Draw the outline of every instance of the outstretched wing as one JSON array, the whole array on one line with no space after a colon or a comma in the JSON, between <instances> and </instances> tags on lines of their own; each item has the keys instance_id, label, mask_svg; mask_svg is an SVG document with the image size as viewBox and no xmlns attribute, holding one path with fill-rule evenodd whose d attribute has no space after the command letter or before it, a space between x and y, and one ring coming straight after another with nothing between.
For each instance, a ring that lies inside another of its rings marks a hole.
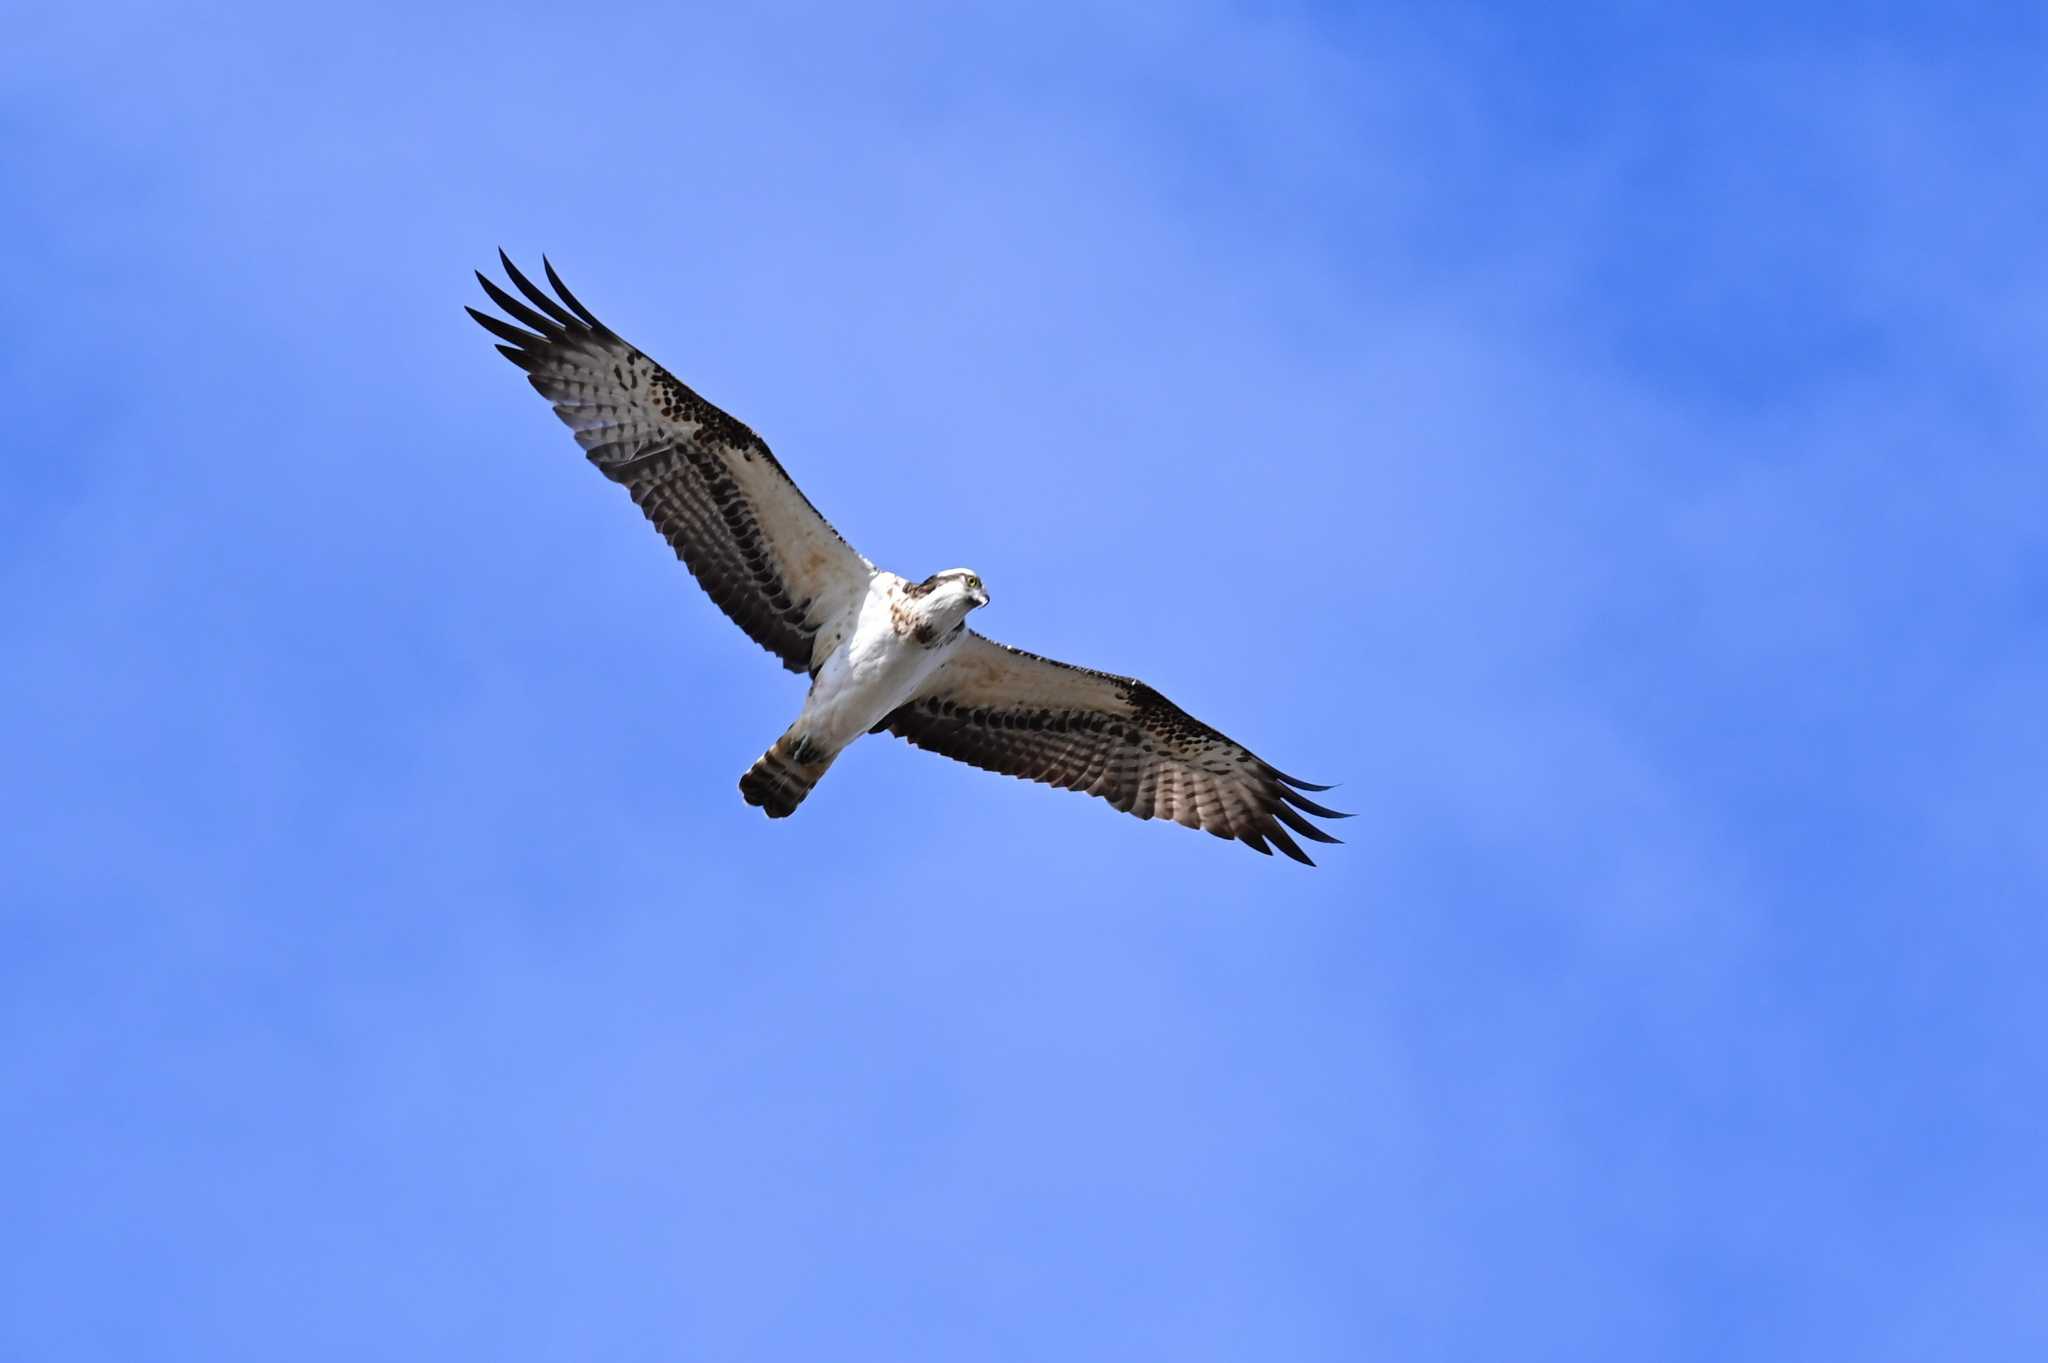
<instances>
[{"instance_id":1,"label":"outstretched wing","mask_svg":"<svg viewBox=\"0 0 2048 1363\"><path fill-rule=\"evenodd\" d=\"M1094 795L1139 818L1162 818L1238 840L1270 856L1269 843L1297 861L1313 865L1287 830L1317 842L1339 842L1302 816L1347 817L1308 800L1301 792L1328 789L1287 776L1137 680L1064 664L1003 645L971 632L914 697L878 725L918 746L975 766Z\"/></svg>"},{"instance_id":2,"label":"outstretched wing","mask_svg":"<svg viewBox=\"0 0 2048 1363\"><path fill-rule=\"evenodd\" d=\"M471 308L470 315L504 343L496 348L525 372L599 470L624 487L720 608L791 671L809 671L818 630L864 593L873 566L844 542L795 485L763 441L744 425L705 400L606 327L570 293L544 259L553 297L523 277L501 250L501 263L524 303L479 273L478 279L493 302L521 326Z\"/></svg>"}]
</instances>

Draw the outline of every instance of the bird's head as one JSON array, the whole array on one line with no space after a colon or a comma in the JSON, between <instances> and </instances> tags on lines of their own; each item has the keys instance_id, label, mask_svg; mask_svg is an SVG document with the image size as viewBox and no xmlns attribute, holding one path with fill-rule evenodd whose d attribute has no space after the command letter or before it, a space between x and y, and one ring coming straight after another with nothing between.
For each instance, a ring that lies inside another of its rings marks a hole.
<instances>
[{"instance_id":1,"label":"bird's head","mask_svg":"<svg viewBox=\"0 0 2048 1363\"><path fill-rule=\"evenodd\" d=\"M990 598L979 575L967 568L954 568L937 573L911 589L912 594L922 599L927 611L962 620L972 610L988 605Z\"/></svg>"}]
</instances>

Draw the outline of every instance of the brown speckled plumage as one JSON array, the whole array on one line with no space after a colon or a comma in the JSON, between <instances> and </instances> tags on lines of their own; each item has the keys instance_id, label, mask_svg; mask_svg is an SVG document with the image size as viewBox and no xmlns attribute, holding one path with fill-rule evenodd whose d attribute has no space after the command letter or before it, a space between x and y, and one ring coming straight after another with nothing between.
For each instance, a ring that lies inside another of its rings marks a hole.
<instances>
[{"instance_id":1,"label":"brown speckled plumage","mask_svg":"<svg viewBox=\"0 0 2048 1363\"><path fill-rule=\"evenodd\" d=\"M879 727L918 746L981 768L1094 795L1139 818L1171 820L1267 852L1274 848L1299 861L1313 864L1288 832L1325 844L1339 841L1303 817L1344 818L1301 794L1328 788L1287 776L1137 680L1058 662L988 640L970 630L958 653L940 670L922 696L894 711Z\"/></svg>"},{"instance_id":2,"label":"brown speckled plumage","mask_svg":"<svg viewBox=\"0 0 2048 1363\"><path fill-rule=\"evenodd\" d=\"M501 253L501 263L524 303L480 273L477 277L494 303L529 331L472 308L469 314L504 343L497 347L555 407L595 467L621 484L720 608L791 671L810 671L816 633L841 602L830 598L847 584L862 585L870 566L833 531L750 428L711 404L598 321L545 266L555 298L533 284Z\"/></svg>"}]
</instances>

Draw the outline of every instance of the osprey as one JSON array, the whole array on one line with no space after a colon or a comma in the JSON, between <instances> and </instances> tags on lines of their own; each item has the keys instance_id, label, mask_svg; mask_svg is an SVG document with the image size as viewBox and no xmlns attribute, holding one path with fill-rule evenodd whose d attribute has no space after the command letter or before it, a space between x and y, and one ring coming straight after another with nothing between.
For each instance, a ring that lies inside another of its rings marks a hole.
<instances>
[{"instance_id":1,"label":"osprey","mask_svg":"<svg viewBox=\"0 0 2048 1363\"><path fill-rule=\"evenodd\" d=\"M543 258L552 296L528 280L501 251L499 260L524 303L478 272L485 293L520 326L470 307L469 315L504 343L495 347L526 374L600 471L624 488L719 607L790 670L809 674L811 687L798 718L739 781L744 800L776 819L792 814L843 750L864 734L886 732L973 766L1092 794L1141 819L1165 818L1313 865L1288 831L1321 843L1339 841L1303 817L1345 818L1301 793L1329 789L1286 775L1135 679L1064 664L995 642L967 628L967 617L991 600L978 574L956 567L915 582L878 568L848 545L803 495L762 440L607 328L570 292Z\"/></svg>"}]
</instances>

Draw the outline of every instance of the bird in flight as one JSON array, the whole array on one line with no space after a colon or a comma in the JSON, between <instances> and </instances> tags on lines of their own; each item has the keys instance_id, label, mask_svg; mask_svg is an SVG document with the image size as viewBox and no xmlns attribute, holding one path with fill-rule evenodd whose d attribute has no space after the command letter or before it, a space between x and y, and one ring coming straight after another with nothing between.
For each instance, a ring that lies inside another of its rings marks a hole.
<instances>
[{"instance_id":1,"label":"bird in flight","mask_svg":"<svg viewBox=\"0 0 2048 1363\"><path fill-rule=\"evenodd\" d=\"M476 276L492 302L513 321L468 308L569 429L591 463L626 490L716 604L754 640L812 683L798 718L740 780L742 797L774 819L792 815L842 751L865 734L889 732L914 745L981 768L1091 794L1140 819L1161 818L1313 865L1290 833L1321 843L1339 841L1304 817L1345 818L1304 795L1329 789L1288 776L1137 680L1050 660L988 639L967 627L967 617L991 600L980 576L966 568L949 569L915 581L877 567L847 544L804 496L762 440L598 321L543 260L552 294L536 286L500 251L500 261L518 298L480 272Z\"/></svg>"}]
</instances>

